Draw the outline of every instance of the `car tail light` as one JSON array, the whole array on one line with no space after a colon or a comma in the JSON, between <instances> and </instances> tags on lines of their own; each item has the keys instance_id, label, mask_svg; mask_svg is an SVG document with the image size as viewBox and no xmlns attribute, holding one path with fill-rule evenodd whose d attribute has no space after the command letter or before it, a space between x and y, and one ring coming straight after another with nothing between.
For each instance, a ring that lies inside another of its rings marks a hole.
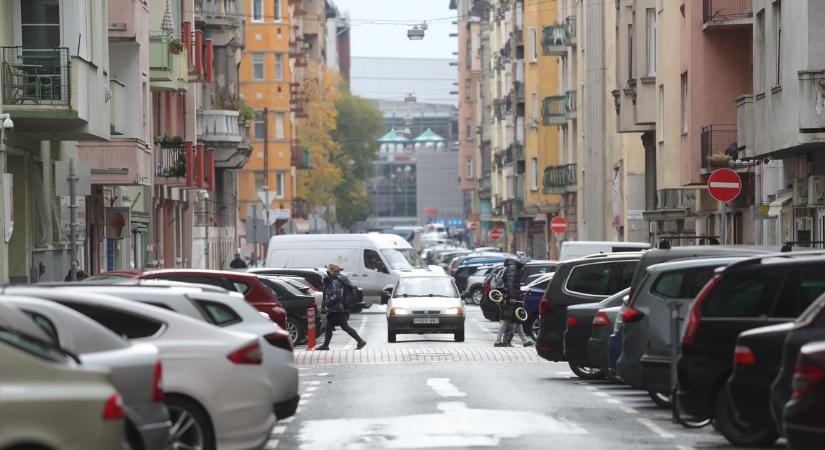
<instances>
[{"instance_id":1,"label":"car tail light","mask_svg":"<svg viewBox=\"0 0 825 450\"><path fill-rule=\"evenodd\" d=\"M163 402L162 376L162 364L160 360L157 360L154 369L152 389L152 401L158 403Z\"/></svg>"},{"instance_id":2,"label":"car tail light","mask_svg":"<svg viewBox=\"0 0 825 450\"><path fill-rule=\"evenodd\" d=\"M117 393L113 393L108 399L105 405L103 413L103 420L119 420L123 419L125 415L122 405L121 397Z\"/></svg>"},{"instance_id":3,"label":"car tail light","mask_svg":"<svg viewBox=\"0 0 825 450\"><path fill-rule=\"evenodd\" d=\"M735 347L734 358L734 365L752 365L756 363L755 358L750 348L746 346L742 345L738 345Z\"/></svg>"},{"instance_id":4,"label":"car tail light","mask_svg":"<svg viewBox=\"0 0 825 450\"><path fill-rule=\"evenodd\" d=\"M825 378L825 369L814 365L801 363L797 367L792 382L792 398L798 400L805 396L806 394Z\"/></svg>"},{"instance_id":5,"label":"car tail light","mask_svg":"<svg viewBox=\"0 0 825 450\"><path fill-rule=\"evenodd\" d=\"M608 317L604 311L598 311L592 323L592 327L596 328L597 327L610 327L611 323Z\"/></svg>"},{"instance_id":6,"label":"car tail light","mask_svg":"<svg viewBox=\"0 0 825 450\"><path fill-rule=\"evenodd\" d=\"M256 341L239 349L227 356L229 360L236 364L241 364L260 365L262 362L262 354L260 346Z\"/></svg>"},{"instance_id":7,"label":"car tail light","mask_svg":"<svg viewBox=\"0 0 825 450\"><path fill-rule=\"evenodd\" d=\"M284 350L291 351L293 350L291 343L290 338L288 333L284 331L280 331L271 333L264 336L264 339L271 345Z\"/></svg>"},{"instance_id":8,"label":"car tail light","mask_svg":"<svg viewBox=\"0 0 825 450\"><path fill-rule=\"evenodd\" d=\"M644 317L644 313L632 307L627 307L622 315L622 319L624 323L633 323L641 321Z\"/></svg>"},{"instance_id":9,"label":"car tail light","mask_svg":"<svg viewBox=\"0 0 825 450\"><path fill-rule=\"evenodd\" d=\"M720 282L722 278L721 274L716 274L703 288L697 296L689 311L684 335L681 343L690 345L694 343L701 319L701 314L700 312L702 304L709 296L712 291Z\"/></svg>"},{"instance_id":10,"label":"car tail light","mask_svg":"<svg viewBox=\"0 0 825 450\"><path fill-rule=\"evenodd\" d=\"M551 305L550 301L546 298L542 298L539 305L539 316L543 316L550 307Z\"/></svg>"},{"instance_id":11,"label":"car tail light","mask_svg":"<svg viewBox=\"0 0 825 450\"><path fill-rule=\"evenodd\" d=\"M577 327L580 325L580 321L574 317L570 316L568 316L567 320L567 324L568 328Z\"/></svg>"}]
</instances>

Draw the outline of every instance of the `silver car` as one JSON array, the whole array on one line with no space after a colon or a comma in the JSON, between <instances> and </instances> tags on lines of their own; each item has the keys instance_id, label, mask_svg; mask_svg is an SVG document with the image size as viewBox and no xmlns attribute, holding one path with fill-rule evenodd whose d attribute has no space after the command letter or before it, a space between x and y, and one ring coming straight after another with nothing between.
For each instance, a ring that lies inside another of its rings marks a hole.
<instances>
[{"instance_id":1,"label":"silver car","mask_svg":"<svg viewBox=\"0 0 825 450\"><path fill-rule=\"evenodd\" d=\"M13 307L24 314L46 334L50 342L78 355L83 364L109 368L111 372L111 382L123 398L123 407L126 417L126 436L131 449L161 449L165 447L169 432L170 422L168 413L163 403L163 393L161 386L162 369L157 348L150 344L132 344L85 316L71 309L56 303L35 298L12 296L0 296L0 308L7 310Z\"/></svg>"},{"instance_id":2,"label":"silver car","mask_svg":"<svg viewBox=\"0 0 825 450\"><path fill-rule=\"evenodd\" d=\"M400 278L389 296L387 308L388 338L389 343L396 342L396 334L453 334L456 342L463 342L465 337L464 328L465 317L464 312L464 304L451 277L444 275L437 276L429 275L408 275Z\"/></svg>"}]
</instances>

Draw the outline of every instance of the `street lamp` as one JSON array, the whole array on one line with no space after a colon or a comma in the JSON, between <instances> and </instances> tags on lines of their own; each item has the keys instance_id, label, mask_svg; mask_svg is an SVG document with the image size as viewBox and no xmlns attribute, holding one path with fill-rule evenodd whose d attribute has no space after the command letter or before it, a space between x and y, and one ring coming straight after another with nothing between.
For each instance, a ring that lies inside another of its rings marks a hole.
<instances>
[{"instance_id":1,"label":"street lamp","mask_svg":"<svg viewBox=\"0 0 825 450\"><path fill-rule=\"evenodd\" d=\"M425 36L425 32L428 27L425 20L421 25L415 25L407 31L407 35L409 40L422 40Z\"/></svg>"}]
</instances>

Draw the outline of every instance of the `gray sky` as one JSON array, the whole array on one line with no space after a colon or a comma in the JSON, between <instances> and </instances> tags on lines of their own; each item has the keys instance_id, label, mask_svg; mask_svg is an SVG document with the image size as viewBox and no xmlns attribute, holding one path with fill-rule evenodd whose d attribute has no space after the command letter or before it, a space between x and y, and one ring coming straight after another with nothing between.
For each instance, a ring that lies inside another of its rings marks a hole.
<instances>
[{"instance_id":1,"label":"gray sky","mask_svg":"<svg viewBox=\"0 0 825 450\"><path fill-rule=\"evenodd\" d=\"M457 31L457 27L453 23L457 11L449 9L449 0L333 0L341 12L348 12L352 23L351 52L352 56L374 56L456 58L452 53L457 50L457 39L448 35ZM412 24L423 20L428 20L428 29L424 39L420 41L410 41L405 34ZM427 19L440 19L432 23ZM379 24L369 23L373 21L382 22Z\"/></svg>"}]
</instances>

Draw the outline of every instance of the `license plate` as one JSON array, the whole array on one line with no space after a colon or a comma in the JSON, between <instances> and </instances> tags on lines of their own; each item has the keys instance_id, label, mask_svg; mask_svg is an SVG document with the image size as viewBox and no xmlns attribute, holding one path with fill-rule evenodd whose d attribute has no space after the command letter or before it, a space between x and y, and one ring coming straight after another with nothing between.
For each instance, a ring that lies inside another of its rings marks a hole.
<instances>
[{"instance_id":1,"label":"license plate","mask_svg":"<svg viewBox=\"0 0 825 450\"><path fill-rule=\"evenodd\" d=\"M413 318L413 324L438 324L440 319L436 318Z\"/></svg>"}]
</instances>

